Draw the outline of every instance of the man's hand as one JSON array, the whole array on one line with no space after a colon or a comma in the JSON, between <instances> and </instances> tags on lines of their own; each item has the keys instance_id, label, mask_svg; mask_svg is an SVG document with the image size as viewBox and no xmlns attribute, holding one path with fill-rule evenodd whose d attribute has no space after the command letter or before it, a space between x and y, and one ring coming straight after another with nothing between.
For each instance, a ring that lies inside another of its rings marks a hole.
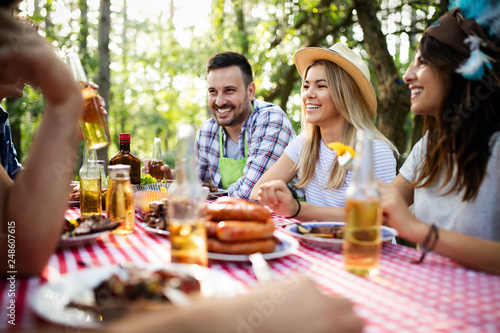
<instances>
[{"instance_id":1,"label":"man's hand","mask_svg":"<svg viewBox=\"0 0 500 333\"><path fill-rule=\"evenodd\" d=\"M174 178L175 170L172 170L169 166L164 164L160 169L164 174L164 178L168 180L173 180ZM150 168L149 170L150 163L152 159L144 159L143 162L143 167L141 171L145 174L150 174Z\"/></svg>"}]
</instances>

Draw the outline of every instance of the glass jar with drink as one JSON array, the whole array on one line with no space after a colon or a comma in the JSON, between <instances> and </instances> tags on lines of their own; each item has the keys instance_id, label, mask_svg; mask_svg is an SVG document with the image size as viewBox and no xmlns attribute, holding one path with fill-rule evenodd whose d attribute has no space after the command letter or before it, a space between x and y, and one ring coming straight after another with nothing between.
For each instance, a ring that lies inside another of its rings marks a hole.
<instances>
[{"instance_id":1,"label":"glass jar with drink","mask_svg":"<svg viewBox=\"0 0 500 333\"><path fill-rule=\"evenodd\" d=\"M110 177L108 187L106 198L106 210L108 218L111 222L121 222L120 226L111 232L115 234L126 234L134 232L135 222L135 206L134 195L130 179L130 166L120 164L108 166L109 176Z\"/></svg>"},{"instance_id":2,"label":"glass jar with drink","mask_svg":"<svg viewBox=\"0 0 500 333\"><path fill-rule=\"evenodd\" d=\"M90 217L94 215L100 215L101 213L102 200L101 195L101 172L97 163L95 150L90 150L84 149L84 157L82 166L79 171L80 185L80 209L82 218Z\"/></svg>"},{"instance_id":3,"label":"glass jar with drink","mask_svg":"<svg viewBox=\"0 0 500 333\"><path fill-rule=\"evenodd\" d=\"M206 194L202 189L201 183L197 169L194 150L194 130L193 126L187 125L181 125L178 129L178 146L176 172L176 176L169 193L168 206L170 239L171 245L171 261L177 263L195 264L205 266L208 264L205 225L204 206L206 198Z\"/></svg>"},{"instance_id":4,"label":"glass jar with drink","mask_svg":"<svg viewBox=\"0 0 500 333\"><path fill-rule=\"evenodd\" d=\"M81 125L85 143L88 149L100 149L110 144L109 134L105 116L101 110L101 104L97 92L90 85L78 55L76 52L66 52L66 59L74 75L75 79L81 86L84 104L84 108L82 114Z\"/></svg>"},{"instance_id":5,"label":"glass jar with drink","mask_svg":"<svg viewBox=\"0 0 500 333\"><path fill-rule=\"evenodd\" d=\"M382 213L380 197L375 180L373 170L372 141L371 133L361 130L357 130L356 158L354 160L353 180L346 192L346 226L343 247L344 262L346 270L352 273L362 276L376 276L379 272L379 261L381 249L381 236L380 236L382 217Z\"/></svg>"}]
</instances>

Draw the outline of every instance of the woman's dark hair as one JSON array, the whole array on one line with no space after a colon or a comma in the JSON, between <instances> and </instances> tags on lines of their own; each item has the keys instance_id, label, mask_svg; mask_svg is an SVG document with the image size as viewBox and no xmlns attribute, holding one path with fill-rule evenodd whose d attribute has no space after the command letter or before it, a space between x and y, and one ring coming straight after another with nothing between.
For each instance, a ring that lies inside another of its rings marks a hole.
<instances>
[{"instance_id":1,"label":"woman's dark hair","mask_svg":"<svg viewBox=\"0 0 500 333\"><path fill-rule=\"evenodd\" d=\"M429 65L436 69L445 82L445 93L437 117L426 116L424 128L424 133L428 132L428 140L424 159L421 163L421 170L415 182L415 188L425 187L437 181L440 175L444 176L443 182L439 185L443 187L451 182L453 177L457 177L450 185L448 193L454 192L459 193L463 190L463 201L474 200L478 194L480 186L485 176L487 164L491 153L490 140L493 133L500 130L500 94L499 65L492 61L493 69L487 69L481 81L466 80L454 71L465 58L457 52L428 35L424 35L419 44L419 50L421 55ZM487 54L494 59L499 59L500 55L496 54Z\"/></svg>"},{"instance_id":2,"label":"woman's dark hair","mask_svg":"<svg viewBox=\"0 0 500 333\"><path fill-rule=\"evenodd\" d=\"M0 0L0 8L2 8L15 9L19 4L22 0Z\"/></svg>"},{"instance_id":3,"label":"woman's dark hair","mask_svg":"<svg viewBox=\"0 0 500 333\"><path fill-rule=\"evenodd\" d=\"M207 74L212 70L221 68L225 68L233 66L236 66L240 68L246 89L253 81L253 75L251 66L245 56L241 54L232 52L223 52L215 55L210 58L207 63Z\"/></svg>"}]
</instances>

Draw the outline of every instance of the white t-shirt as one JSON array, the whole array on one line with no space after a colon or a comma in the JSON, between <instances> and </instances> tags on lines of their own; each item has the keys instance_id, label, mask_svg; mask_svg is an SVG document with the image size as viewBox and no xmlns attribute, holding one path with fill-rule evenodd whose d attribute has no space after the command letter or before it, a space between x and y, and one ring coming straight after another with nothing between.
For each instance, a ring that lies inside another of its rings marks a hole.
<instances>
[{"instance_id":1,"label":"white t-shirt","mask_svg":"<svg viewBox=\"0 0 500 333\"><path fill-rule=\"evenodd\" d=\"M439 177L437 182L430 187L414 189L414 202L415 216L426 223L435 225L442 228L485 239L500 241L500 132L496 132L489 141L492 149L488 163L485 177L482 182L476 199L471 202L462 202L463 191L457 194L456 192L443 196L451 186L450 183L440 191L439 186L444 178ZM422 140L416 143L400 171L404 178L412 183L417 172L418 163L423 159L423 153L426 147L427 133ZM451 180L451 185L455 180L455 176Z\"/></svg>"},{"instance_id":2,"label":"white t-shirt","mask_svg":"<svg viewBox=\"0 0 500 333\"><path fill-rule=\"evenodd\" d=\"M305 188L306 199L308 203L325 207L345 207L345 193L352 180L352 170L348 170L346 175L345 182L341 189L333 189L327 190L323 187L328 183L332 165L336 157L336 152L330 149L321 141L319 156L313 176ZM396 177L396 160L392 151L386 144L375 139L373 142L374 169L375 177L389 184ZM305 140L305 134L301 133L285 148L284 152L294 163L298 163L300 153Z\"/></svg>"}]
</instances>

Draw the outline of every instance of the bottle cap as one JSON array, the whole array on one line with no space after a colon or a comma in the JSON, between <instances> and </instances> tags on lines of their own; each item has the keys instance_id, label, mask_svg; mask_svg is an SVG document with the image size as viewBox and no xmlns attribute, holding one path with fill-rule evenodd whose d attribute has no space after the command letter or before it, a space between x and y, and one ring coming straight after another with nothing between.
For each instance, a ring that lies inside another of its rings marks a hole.
<instances>
[{"instance_id":1,"label":"bottle cap","mask_svg":"<svg viewBox=\"0 0 500 333\"><path fill-rule=\"evenodd\" d=\"M121 133L120 132L119 137L120 142L130 142L130 134L128 133Z\"/></svg>"}]
</instances>

